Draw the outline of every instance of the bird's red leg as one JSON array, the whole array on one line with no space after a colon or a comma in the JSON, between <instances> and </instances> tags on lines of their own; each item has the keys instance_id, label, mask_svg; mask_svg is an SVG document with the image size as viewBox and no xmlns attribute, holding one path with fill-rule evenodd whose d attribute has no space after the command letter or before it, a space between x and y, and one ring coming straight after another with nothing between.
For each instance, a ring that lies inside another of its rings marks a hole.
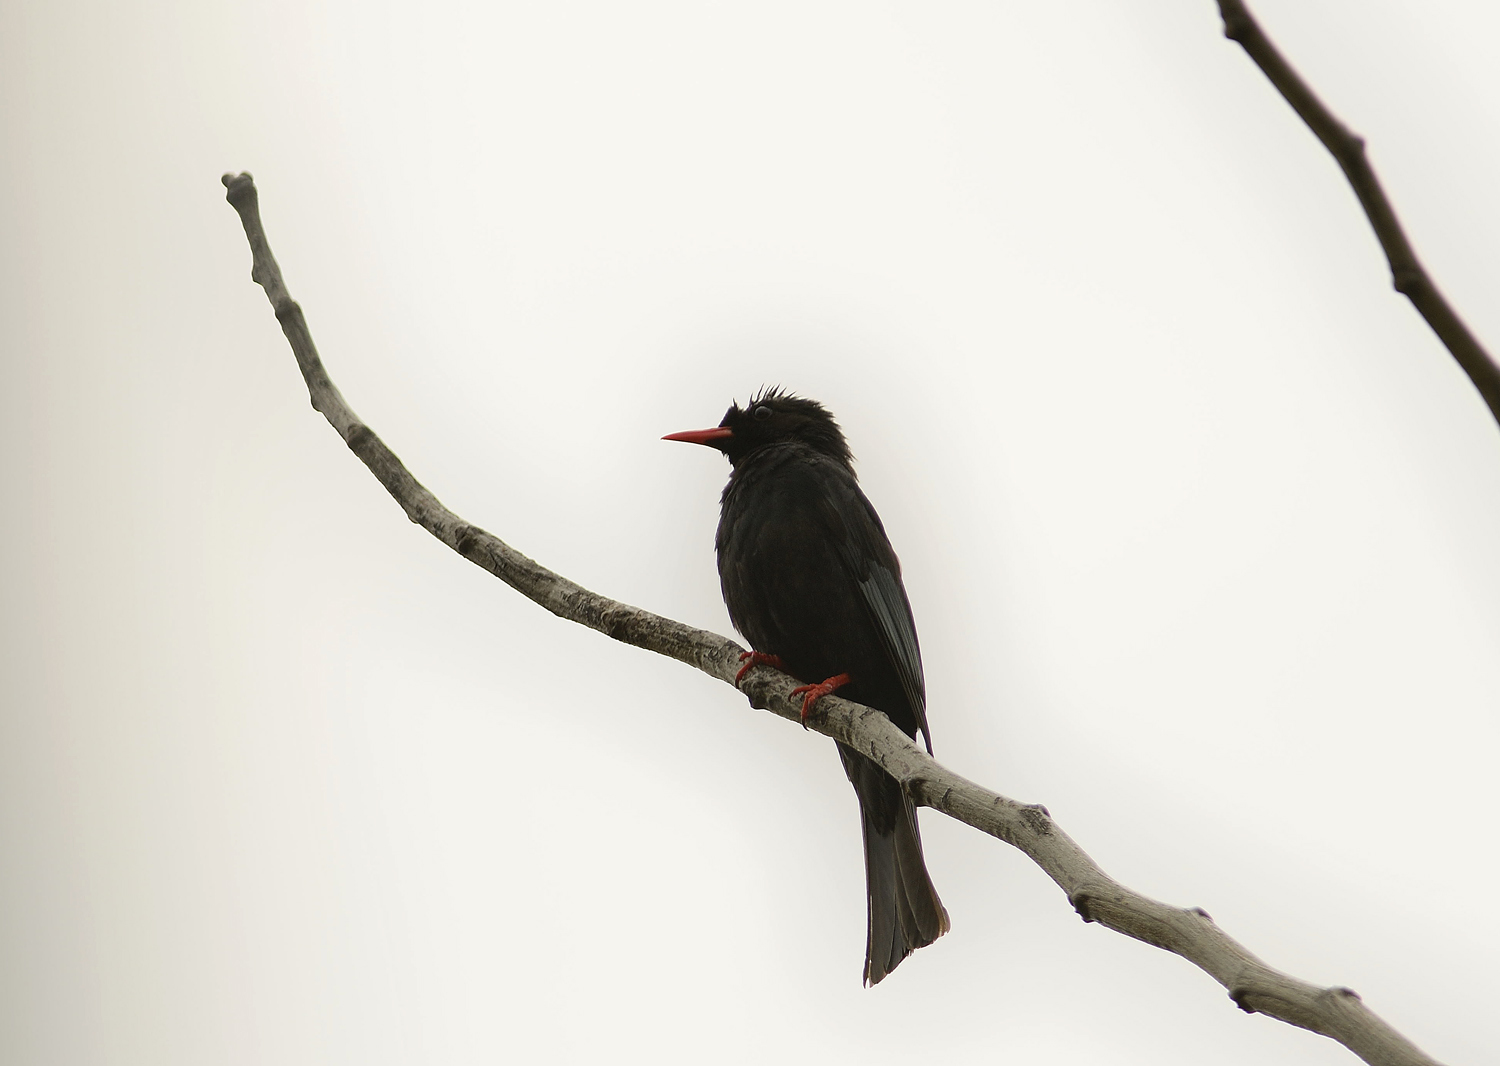
<instances>
[{"instance_id":1,"label":"bird's red leg","mask_svg":"<svg viewBox=\"0 0 1500 1066\"><path fill-rule=\"evenodd\" d=\"M801 721L806 730L807 720L813 707L819 699L834 692L839 688L852 682L848 673L841 673L814 685L805 685L792 689L791 696L805 694L801 711Z\"/></svg>"},{"instance_id":2,"label":"bird's red leg","mask_svg":"<svg viewBox=\"0 0 1500 1066\"><path fill-rule=\"evenodd\" d=\"M757 651L749 651L740 655L739 659L743 664L738 671L735 678L736 687L748 672L757 666L764 665L771 666L779 670L785 671L785 665L779 656Z\"/></svg>"}]
</instances>

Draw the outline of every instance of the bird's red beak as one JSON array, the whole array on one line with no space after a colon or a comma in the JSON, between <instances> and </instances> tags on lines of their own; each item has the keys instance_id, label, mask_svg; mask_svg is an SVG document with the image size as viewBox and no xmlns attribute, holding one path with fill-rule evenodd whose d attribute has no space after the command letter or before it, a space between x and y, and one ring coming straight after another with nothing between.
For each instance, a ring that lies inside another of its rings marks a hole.
<instances>
[{"instance_id":1,"label":"bird's red beak","mask_svg":"<svg viewBox=\"0 0 1500 1066\"><path fill-rule=\"evenodd\" d=\"M661 439L672 441L680 441L704 445L712 446L718 441L733 438L732 428L720 426L707 429L679 432L666 435Z\"/></svg>"}]
</instances>

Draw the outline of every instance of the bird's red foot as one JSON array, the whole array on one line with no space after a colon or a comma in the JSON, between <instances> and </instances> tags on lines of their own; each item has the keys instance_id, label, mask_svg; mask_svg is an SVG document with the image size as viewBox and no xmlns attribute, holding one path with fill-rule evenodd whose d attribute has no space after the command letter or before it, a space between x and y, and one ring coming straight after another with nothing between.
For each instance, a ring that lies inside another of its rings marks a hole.
<instances>
[{"instance_id":1,"label":"bird's red foot","mask_svg":"<svg viewBox=\"0 0 1500 1066\"><path fill-rule=\"evenodd\" d=\"M747 673L757 666L764 665L771 666L779 670L785 671L785 665L779 656L757 651L749 651L740 655L739 659L743 664L737 672L734 683L738 686Z\"/></svg>"},{"instance_id":2,"label":"bird's red foot","mask_svg":"<svg viewBox=\"0 0 1500 1066\"><path fill-rule=\"evenodd\" d=\"M817 701L823 697L850 683L851 677L846 673L841 673L814 685L805 685L792 689L791 696L804 695L801 711L801 719L803 726L807 729L807 719Z\"/></svg>"}]
</instances>

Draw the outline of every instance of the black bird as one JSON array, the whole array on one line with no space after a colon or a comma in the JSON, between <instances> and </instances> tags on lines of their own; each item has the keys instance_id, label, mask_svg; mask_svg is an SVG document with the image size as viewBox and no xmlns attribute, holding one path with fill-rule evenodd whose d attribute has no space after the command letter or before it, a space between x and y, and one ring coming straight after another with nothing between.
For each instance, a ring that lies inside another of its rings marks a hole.
<instances>
[{"instance_id":1,"label":"black bird","mask_svg":"<svg viewBox=\"0 0 1500 1066\"><path fill-rule=\"evenodd\" d=\"M717 428L671 434L664 438L712 446L727 455L733 470L722 495L716 546L722 591L733 624L752 646L736 681L759 663L772 664L804 682L803 720L819 698L835 690L845 698L881 710L913 740L920 729L931 753L922 667L914 623L896 557L878 516L858 485L849 448L832 415L818 402L769 388L742 408L732 405ZM929 944L949 929L949 920L925 869L915 809L897 782L865 757L839 743L842 765L858 796L864 837L868 908L865 984L878 983L915 949Z\"/></svg>"}]
</instances>

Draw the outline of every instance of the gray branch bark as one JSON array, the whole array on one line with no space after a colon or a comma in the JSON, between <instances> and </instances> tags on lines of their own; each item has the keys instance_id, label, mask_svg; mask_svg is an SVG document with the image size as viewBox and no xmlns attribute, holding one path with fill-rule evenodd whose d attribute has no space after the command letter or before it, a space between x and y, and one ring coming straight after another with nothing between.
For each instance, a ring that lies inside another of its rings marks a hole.
<instances>
[{"instance_id":1,"label":"gray branch bark","mask_svg":"<svg viewBox=\"0 0 1500 1066\"><path fill-rule=\"evenodd\" d=\"M937 763L878 711L834 697L820 699L808 723L813 729L862 751L901 783L917 804L930 807L1022 850L1059 886L1084 921L1094 922L1184 957L1219 982L1243 1011L1268 1015L1337 1040L1373 1066L1434 1066L1438 1065L1365 1006L1358 995L1345 987L1321 988L1272 969L1219 928L1202 908L1176 908L1134 892L1107 875L1052 819L1044 806L1023 804L975 784ZM260 221L257 190L249 173L223 176L228 200L241 218L253 255L252 279L263 287L299 364L313 404L414 521L451 548L559 617L585 625L619 641L674 658L732 686L743 648L729 639L599 595L546 568L445 508L348 406L321 363L300 307L289 296ZM798 680L764 666L749 673L742 687L753 706L799 722L801 701L789 695Z\"/></svg>"},{"instance_id":2,"label":"gray branch bark","mask_svg":"<svg viewBox=\"0 0 1500 1066\"><path fill-rule=\"evenodd\" d=\"M1394 288L1409 299L1474 384L1496 419L1500 423L1500 368L1445 298L1421 264L1365 153L1365 140L1351 131L1327 108L1265 34L1243 0L1218 0L1226 38L1238 42L1339 164L1363 208L1389 263Z\"/></svg>"}]
</instances>

